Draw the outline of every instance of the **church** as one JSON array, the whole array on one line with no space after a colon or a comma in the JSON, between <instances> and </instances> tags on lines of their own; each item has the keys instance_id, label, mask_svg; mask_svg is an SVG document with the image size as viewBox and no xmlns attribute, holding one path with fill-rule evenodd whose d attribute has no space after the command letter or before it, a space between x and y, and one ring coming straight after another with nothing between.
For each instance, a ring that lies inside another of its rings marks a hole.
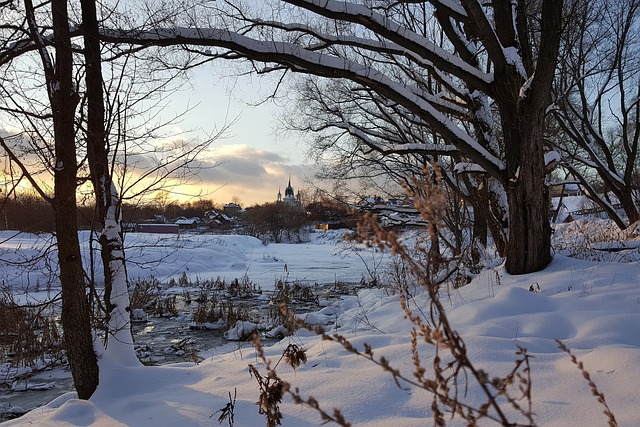
<instances>
[{"instance_id":1,"label":"church","mask_svg":"<svg viewBox=\"0 0 640 427\"><path fill-rule=\"evenodd\" d=\"M294 190L291 184L291 178L289 177L288 185L285 190L284 199L281 192L279 189L277 196L277 203L284 203L302 208L301 195L299 190L297 194L298 195L294 195Z\"/></svg>"}]
</instances>

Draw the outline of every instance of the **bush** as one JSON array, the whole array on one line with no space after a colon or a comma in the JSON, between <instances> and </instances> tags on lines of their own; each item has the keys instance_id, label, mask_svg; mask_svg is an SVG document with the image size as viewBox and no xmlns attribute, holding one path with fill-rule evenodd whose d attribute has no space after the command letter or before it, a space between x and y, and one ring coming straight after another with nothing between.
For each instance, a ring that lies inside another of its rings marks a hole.
<instances>
[{"instance_id":1,"label":"bush","mask_svg":"<svg viewBox=\"0 0 640 427\"><path fill-rule=\"evenodd\" d=\"M42 367L63 358L63 338L58 325L55 320L52 305L39 306L19 305L6 293L1 293L0 298L0 357L14 366Z\"/></svg>"}]
</instances>

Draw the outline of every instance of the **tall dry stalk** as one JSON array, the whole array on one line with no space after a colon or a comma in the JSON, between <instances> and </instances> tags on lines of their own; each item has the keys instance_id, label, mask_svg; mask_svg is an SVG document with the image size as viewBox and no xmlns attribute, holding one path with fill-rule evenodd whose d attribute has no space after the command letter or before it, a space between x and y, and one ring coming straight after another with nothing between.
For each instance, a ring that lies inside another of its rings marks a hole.
<instances>
[{"instance_id":1,"label":"tall dry stalk","mask_svg":"<svg viewBox=\"0 0 640 427\"><path fill-rule=\"evenodd\" d=\"M350 353L366 359L388 372L400 388L413 387L425 390L432 396L430 406L435 426L445 426L448 421L463 420L467 426L476 426L482 421L491 421L504 426L535 426L532 398L531 357L525 348L517 347L513 367L507 374L493 376L488 372L476 366L463 339L451 324L439 296L440 286L452 277L448 267L449 260L441 255L438 245L438 230L446 202L440 183L440 173L438 167L424 168L424 176L430 178L422 181L415 180L405 189L426 224L426 239L409 248L394 232L383 228L374 214L360 214L356 235L351 238L381 250L389 249L403 264L403 278L396 280L402 313L411 324L410 342L412 372L408 374L397 367L400 363L378 356L372 346L365 343L363 349L358 349L343 334L327 332L324 327L305 325L289 313L290 318L301 326L314 332L324 340L337 343ZM303 398L297 389L293 390L291 384L283 382L278 389L291 395L294 402L306 405L318 411L324 422L333 422L342 426L349 425L338 409L334 409L333 414L324 411L313 397ZM599 392L582 366L578 365L598 400L604 407L610 426L616 426L615 419L604 400L604 396ZM423 289L427 297L427 307L418 306L409 289ZM270 369L260 346L258 353L267 366L267 371L276 379L275 369ZM471 398L468 393L472 387L476 392L473 397L481 396L480 402Z\"/></svg>"}]
</instances>

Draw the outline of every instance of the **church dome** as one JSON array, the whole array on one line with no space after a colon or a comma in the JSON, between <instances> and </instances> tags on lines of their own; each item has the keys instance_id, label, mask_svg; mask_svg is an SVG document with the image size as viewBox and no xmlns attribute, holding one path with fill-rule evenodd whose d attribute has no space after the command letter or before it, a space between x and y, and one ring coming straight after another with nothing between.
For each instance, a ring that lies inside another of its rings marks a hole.
<instances>
[{"instance_id":1,"label":"church dome","mask_svg":"<svg viewBox=\"0 0 640 427\"><path fill-rule=\"evenodd\" d=\"M293 187L291 186L291 182L289 177L289 181L288 185L285 190L285 199L292 199L295 197Z\"/></svg>"}]
</instances>

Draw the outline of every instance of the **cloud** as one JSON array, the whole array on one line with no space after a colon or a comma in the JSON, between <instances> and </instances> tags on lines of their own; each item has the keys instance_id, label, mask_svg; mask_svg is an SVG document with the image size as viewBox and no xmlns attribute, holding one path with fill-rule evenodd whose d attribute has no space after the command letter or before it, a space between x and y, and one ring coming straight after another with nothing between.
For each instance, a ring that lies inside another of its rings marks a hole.
<instances>
[{"instance_id":1,"label":"cloud","mask_svg":"<svg viewBox=\"0 0 640 427\"><path fill-rule=\"evenodd\" d=\"M235 197L239 198L244 206L249 206L254 204L275 201L279 190L283 192L288 183L290 176L296 192L303 186L305 179L314 174L311 169L302 165L292 164L288 158L276 152L260 149L244 144L216 146L211 157L203 160L192 181L191 185L181 187L180 191L200 197L210 198L221 204L227 203Z\"/></svg>"},{"instance_id":2,"label":"cloud","mask_svg":"<svg viewBox=\"0 0 640 427\"><path fill-rule=\"evenodd\" d=\"M185 147L194 148L193 141L179 137L159 141L155 141L128 153L126 177L124 182L120 181L125 198L142 195L146 198L152 198L155 190L162 189L170 191L172 199L182 201L197 198L213 199L217 204L225 204L238 197L244 207L275 201L278 191L284 192L290 178L295 192L306 186L305 180L313 176L314 171L307 166L296 164L285 154L245 144L231 144L219 145L215 143L207 150L199 153L195 161L189 165L186 174L182 169L165 177L167 169L162 168L148 175L145 175L162 163L160 159L178 155L183 152ZM11 143L16 144L24 141L19 138L10 138ZM0 135L9 135L8 130L0 130ZM118 177L122 172L122 164L118 164ZM151 188L151 192L139 193L147 188ZM39 159L33 158L36 163ZM185 177L188 182L184 183Z\"/></svg>"}]
</instances>

